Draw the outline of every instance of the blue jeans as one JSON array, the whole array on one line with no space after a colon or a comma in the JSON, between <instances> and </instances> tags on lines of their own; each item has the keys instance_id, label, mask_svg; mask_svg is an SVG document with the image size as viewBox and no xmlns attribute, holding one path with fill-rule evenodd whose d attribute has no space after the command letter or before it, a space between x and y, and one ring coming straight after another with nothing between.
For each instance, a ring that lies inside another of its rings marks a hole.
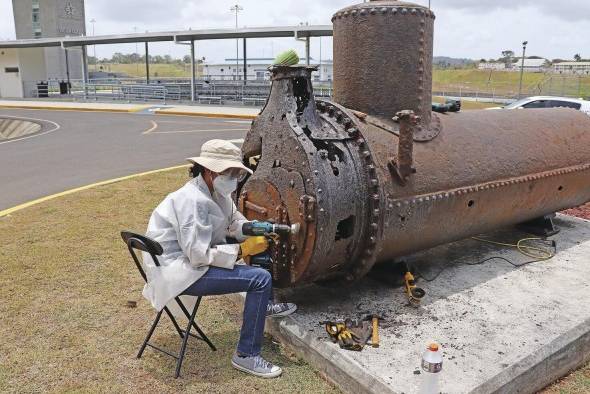
<instances>
[{"instance_id":1,"label":"blue jeans","mask_svg":"<svg viewBox=\"0 0 590 394\"><path fill-rule=\"evenodd\" d=\"M218 295L242 292L247 292L243 314L243 321L237 351L240 356L256 356L260 354L261 350L267 306L272 294L272 278L270 273L264 269L243 265L237 265L231 270L211 266L202 277L185 290L183 294L197 296Z\"/></svg>"}]
</instances>

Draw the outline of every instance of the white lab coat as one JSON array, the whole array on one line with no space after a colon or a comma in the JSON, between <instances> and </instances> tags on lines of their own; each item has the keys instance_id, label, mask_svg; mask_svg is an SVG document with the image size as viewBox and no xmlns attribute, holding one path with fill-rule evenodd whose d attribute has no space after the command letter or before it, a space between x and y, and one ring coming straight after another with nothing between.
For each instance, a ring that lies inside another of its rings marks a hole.
<instances>
[{"instance_id":1,"label":"white lab coat","mask_svg":"<svg viewBox=\"0 0 590 394\"><path fill-rule=\"evenodd\" d=\"M156 267L148 253L143 253L144 268L148 279L143 291L144 297L149 300L154 308L159 311L172 301L171 306L174 310L177 303L172 300L204 275L210 266L233 269L239 253L239 245L235 244L230 245L226 244L226 235L235 238L241 243L245 238L240 230L246 219L236 208L230 196L224 197L215 192L212 196L203 178L199 176L186 183L183 187L167 196L152 213L146 235L161 244L164 250L162 256L157 256L162 267Z\"/></svg>"}]
</instances>

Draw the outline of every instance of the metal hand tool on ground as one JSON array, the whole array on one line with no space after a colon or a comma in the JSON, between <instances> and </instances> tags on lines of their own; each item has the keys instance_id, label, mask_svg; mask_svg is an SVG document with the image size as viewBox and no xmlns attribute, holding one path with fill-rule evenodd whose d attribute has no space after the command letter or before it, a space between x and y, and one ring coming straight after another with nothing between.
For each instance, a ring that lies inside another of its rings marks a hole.
<instances>
[{"instance_id":1,"label":"metal hand tool on ground","mask_svg":"<svg viewBox=\"0 0 590 394\"><path fill-rule=\"evenodd\" d=\"M372 322L371 323L371 341L372 347L379 347L379 341L380 343L379 334L379 320L382 320L382 317L376 314L372 314L365 317L363 320Z\"/></svg>"}]
</instances>

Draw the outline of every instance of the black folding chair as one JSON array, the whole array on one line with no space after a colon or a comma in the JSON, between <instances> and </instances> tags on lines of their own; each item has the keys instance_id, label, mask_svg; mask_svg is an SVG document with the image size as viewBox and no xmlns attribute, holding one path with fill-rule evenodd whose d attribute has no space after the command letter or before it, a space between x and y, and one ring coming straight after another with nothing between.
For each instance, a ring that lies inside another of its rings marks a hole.
<instances>
[{"instance_id":1,"label":"black folding chair","mask_svg":"<svg viewBox=\"0 0 590 394\"><path fill-rule=\"evenodd\" d=\"M170 356L177 360L175 378L179 378L181 366L184 358L189 336L205 341L213 351L217 350L195 321L197 311L201 302L201 296L198 296L194 307L190 315L187 309L178 296L174 299L188 320L188 324L186 330L181 329L174 316L167 307L157 313L156 317L136 357L140 359L147 345L154 349ZM147 278L144 270L135 252L136 249L150 254L156 266L160 266L157 256L163 255L163 248L159 243L145 236L125 231L122 231L121 235L128 248L133 259L144 280L147 282ZM174 354L149 343L149 341L161 317L162 312L166 312L182 340L179 356ZM191 328L195 329L199 335L195 335L190 332Z\"/></svg>"}]
</instances>

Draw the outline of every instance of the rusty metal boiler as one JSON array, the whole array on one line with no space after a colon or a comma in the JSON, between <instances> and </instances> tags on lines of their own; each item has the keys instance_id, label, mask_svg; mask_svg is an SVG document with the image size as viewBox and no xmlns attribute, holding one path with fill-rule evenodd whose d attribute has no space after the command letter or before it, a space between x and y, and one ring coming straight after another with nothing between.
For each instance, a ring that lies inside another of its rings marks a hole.
<instances>
[{"instance_id":1,"label":"rusty metal boiler","mask_svg":"<svg viewBox=\"0 0 590 394\"><path fill-rule=\"evenodd\" d=\"M273 274L276 286L284 287L330 278L353 281L365 275L374 264L501 227L522 222L590 201L590 117L572 109L486 110L447 114L431 113L432 56L434 15L429 9L410 3L389 0L367 2L340 10L334 16L334 98L332 102L314 99L310 67L276 67L272 69L272 89L265 108L253 123L242 148L245 160L256 170L239 191L239 206L248 218L302 224L298 235L282 239L273 250Z\"/></svg>"}]
</instances>

